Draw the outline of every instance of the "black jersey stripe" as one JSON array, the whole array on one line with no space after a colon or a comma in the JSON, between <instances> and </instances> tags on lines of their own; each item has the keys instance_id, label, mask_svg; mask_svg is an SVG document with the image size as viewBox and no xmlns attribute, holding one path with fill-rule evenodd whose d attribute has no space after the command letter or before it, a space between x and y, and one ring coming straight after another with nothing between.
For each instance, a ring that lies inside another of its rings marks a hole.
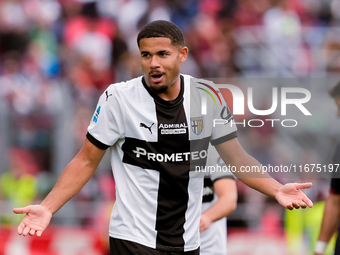
<instances>
[{"instance_id":1,"label":"black jersey stripe","mask_svg":"<svg viewBox=\"0 0 340 255\"><path fill-rule=\"evenodd\" d=\"M105 150L109 148L110 146L107 145L99 141L95 138L88 132L87 131L86 137L90 142L100 149Z\"/></svg>"},{"instance_id":2,"label":"black jersey stripe","mask_svg":"<svg viewBox=\"0 0 340 255\"><path fill-rule=\"evenodd\" d=\"M213 184L214 183L219 180L226 179L230 179L235 180L235 177L232 175L225 175L227 176L222 176L212 180Z\"/></svg>"},{"instance_id":3,"label":"black jersey stripe","mask_svg":"<svg viewBox=\"0 0 340 255\"><path fill-rule=\"evenodd\" d=\"M166 246L175 248L176 251L184 251L184 244L185 244L183 236L184 232L185 215L189 198L188 189L189 179L190 161L186 161L186 163L181 167L174 166L170 171L160 171L160 177L158 195L156 221L156 228L157 232L156 243L156 248L164 248ZM183 104L182 103L172 106L171 108L165 107L161 104L156 104L156 114L159 127L162 123L165 126L171 124L180 124L185 127L185 133L173 134L164 134L163 128L158 128L158 142L164 146L168 152L190 151L190 145L188 133L189 131Z\"/></svg>"},{"instance_id":4,"label":"black jersey stripe","mask_svg":"<svg viewBox=\"0 0 340 255\"><path fill-rule=\"evenodd\" d=\"M214 146L227 141L237 137L237 131L235 131L227 135L211 141L211 144Z\"/></svg>"}]
</instances>

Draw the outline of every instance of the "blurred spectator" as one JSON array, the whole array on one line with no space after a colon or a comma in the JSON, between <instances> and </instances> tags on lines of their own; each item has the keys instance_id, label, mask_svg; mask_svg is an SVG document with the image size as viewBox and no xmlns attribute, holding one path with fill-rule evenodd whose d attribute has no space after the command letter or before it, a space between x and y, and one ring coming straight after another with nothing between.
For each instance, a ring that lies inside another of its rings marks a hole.
<instances>
[{"instance_id":1,"label":"blurred spectator","mask_svg":"<svg viewBox=\"0 0 340 255\"><path fill-rule=\"evenodd\" d=\"M76 61L74 66L69 71L69 77L73 80L74 84L79 91L89 91L86 93L93 93L92 90L98 90L102 92L106 86L112 82L112 78L110 70L112 45L112 41L116 33L114 25L110 21L99 16L96 6L96 1L83 6L83 15L71 18L66 22L64 32L64 39L68 47L76 51Z\"/></svg>"},{"instance_id":2,"label":"blurred spectator","mask_svg":"<svg viewBox=\"0 0 340 255\"><path fill-rule=\"evenodd\" d=\"M0 197L7 200L10 204L10 205L15 207L24 205L28 203L32 203L36 197L38 193L38 182L36 176L39 170L40 170L32 154L28 151L22 148L12 148L9 154L9 169L0 176ZM7 215L5 214L0 218L0 222L4 224L17 224L21 222L21 217L15 217L11 214Z\"/></svg>"},{"instance_id":3,"label":"blurred spectator","mask_svg":"<svg viewBox=\"0 0 340 255\"><path fill-rule=\"evenodd\" d=\"M270 6L270 0L261 0L257 1L245 0L240 0L238 1L239 5L238 7L235 11L234 17L236 26L252 26L261 25L262 23L262 18L263 14L267 11Z\"/></svg>"},{"instance_id":4,"label":"blurred spectator","mask_svg":"<svg viewBox=\"0 0 340 255\"><path fill-rule=\"evenodd\" d=\"M15 51L9 51L3 58L2 72L2 76L0 76L0 82L1 86L0 91L0 99L8 101L12 108L17 114L26 115L30 114L33 110L36 102L39 91L39 84L35 84L31 82L30 78L25 75L22 71L22 58L19 52Z\"/></svg>"},{"instance_id":5,"label":"blurred spectator","mask_svg":"<svg viewBox=\"0 0 340 255\"><path fill-rule=\"evenodd\" d=\"M306 72L308 69L308 63L305 55L301 37L302 29L300 19L296 12L288 7L288 0L274 0L271 8L263 15L263 22L269 54L266 54L267 60L266 67L267 74L271 76L289 77Z\"/></svg>"},{"instance_id":6,"label":"blurred spectator","mask_svg":"<svg viewBox=\"0 0 340 255\"><path fill-rule=\"evenodd\" d=\"M327 72L334 73L339 73L340 71L340 54L339 56L340 48L340 38L339 34L335 31L329 31L327 35L326 34L325 47L324 45L325 52L324 56L325 68Z\"/></svg>"},{"instance_id":7,"label":"blurred spectator","mask_svg":"<svg viewBox=\"0 0 340 255\"><path fill-rule=\"evenodd\" d=\"M0 52L4 53L10 51L16 51L22 54L25 52L27 45L29 41L28 32L28 28L29 20L25 8L23 1L19 0L5 0L0 2Z\"/></svg>"}]
</instances>

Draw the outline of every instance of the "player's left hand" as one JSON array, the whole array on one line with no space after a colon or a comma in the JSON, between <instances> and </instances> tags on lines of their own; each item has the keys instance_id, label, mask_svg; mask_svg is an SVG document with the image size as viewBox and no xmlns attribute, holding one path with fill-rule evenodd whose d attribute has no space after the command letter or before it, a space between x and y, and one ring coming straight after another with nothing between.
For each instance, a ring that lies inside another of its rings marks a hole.
<instances>
[{"instance_id":1,"label":"player's left hand","mask_svg":"<svg viewBox=\"0 0 340 255\"><path fill-rule=\"evenodd\" d=\"M207 216L203 213L201 216L200 223L200 232L201 232L209 228L209 227L212 222L212 220Z\"/></svg>"},{"instance_id":2,"label":"player's left hand","mask_svg":"<svg viewBox=\"0 0 340 255\"><path fill-rule=\"evenodd\" d=\"M275 196L276 200L284 207L290 210L294 209L294 208L298 209L299 208L313 207L313 203L312 202L301 190L302 189L307 189L311 187L312 183L308 182L310 183L288 183L282 186L279 190Z\"/></svg>"}]
</instances>

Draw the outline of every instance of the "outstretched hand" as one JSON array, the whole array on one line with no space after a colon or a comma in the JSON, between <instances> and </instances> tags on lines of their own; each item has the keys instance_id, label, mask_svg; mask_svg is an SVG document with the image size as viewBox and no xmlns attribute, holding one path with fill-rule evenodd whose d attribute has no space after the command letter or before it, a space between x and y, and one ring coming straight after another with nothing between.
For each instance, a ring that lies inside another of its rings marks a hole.
<instances>
[{"instance_id":1,"label":"outstretched hand","mask_svg":"<svg viewBox=\"0 0 340 255\"><path fill-rule=\"evenodd\" d=\"M22 214L26 213L25 217L23 219L19 225L18 228L18 234L21 235L25 236L28 234L31 236L37 235L38 237L42 235L43 231L46 229L49 224L52 217L52 213L45 207L40 205L30 205L23 208L17 208L13 209L13 212L17 214Z\"/></svg>"},{"instance_id":2,"label":"outstretched hand","mask_svg":"<svg viewBox=\"0 0 340 255\"><path fill-rule=\"evenodd\" d=\"M294 208L298 209L299 208L313 207L313 203L312 202L301 190L302 189L307 189L311 187L313 183L290 183L283 185L279 190L275 196L276 200L284 207L290 210Z\"/></svg>"}]
</instances>

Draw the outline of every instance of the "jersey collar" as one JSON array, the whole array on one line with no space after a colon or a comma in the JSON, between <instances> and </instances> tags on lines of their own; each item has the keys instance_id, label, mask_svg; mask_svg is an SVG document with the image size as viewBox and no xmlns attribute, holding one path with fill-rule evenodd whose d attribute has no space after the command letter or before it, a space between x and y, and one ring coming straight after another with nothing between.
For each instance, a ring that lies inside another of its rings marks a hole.
<instances>
[{"instance_id":1,"label":"jersey collar","mask_svg":"<svg viewBox=\"0 0 340 255\"><path fill-rule=\"evenodd\" d=\"M183 100L184 88L184 78L181 74L180 77L180 92L176 99L172 100L165 100L160 97L149 88L145 81L145 78L146 77L142 76L142 83L144 87L148 92L154 99L156 103L160 104L167 107L172 107L176 105L182 101Z\"/></svg>"}]
</instances>

